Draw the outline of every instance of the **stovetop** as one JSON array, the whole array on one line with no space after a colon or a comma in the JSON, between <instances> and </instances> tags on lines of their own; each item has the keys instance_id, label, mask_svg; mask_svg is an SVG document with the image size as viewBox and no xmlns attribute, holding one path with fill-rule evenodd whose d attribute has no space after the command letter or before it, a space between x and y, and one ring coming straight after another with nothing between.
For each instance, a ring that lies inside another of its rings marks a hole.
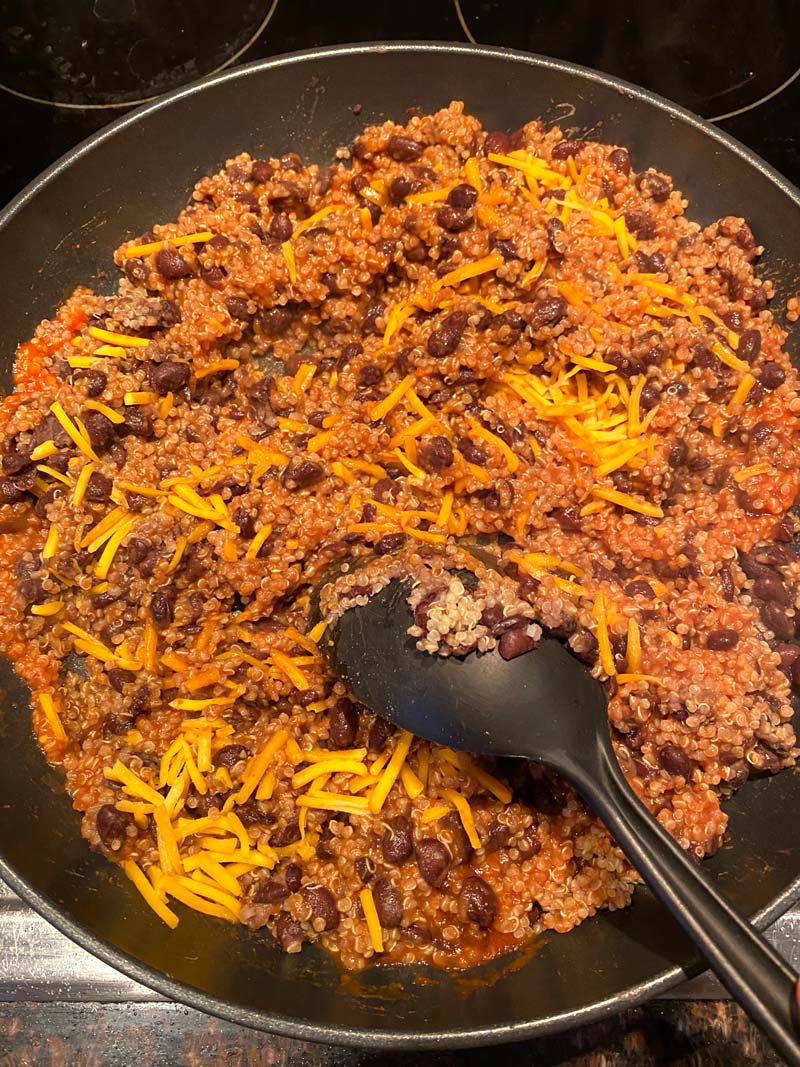
<instances>
[{"instance_id":1,"label":"stovetop","mask_svg":"<svg viewBox=\"0 0 800 1067\"><path fill-rule=\"evenodd\" d=\"M205 75L233 65L299 49L357 41L435 39L508 46L578 62L630 80L687 106L744 142L795 183L800 184L800 139L795 135L800 98L800 5L778 0L762 0L756 7L748 0L671 0L668 5L630 4L628 0L542 0L521 5L517 0L409 0L398 3L319 2L298 0L193 0L188 4L168 4L142 0L5 0L0 25L0 125L7 150L0 155L0 205L9 200L31 179L68 149L135 105ZM0 884L0 1000L146 1001L160 998L75 947ZM774 924L769 935L796 967L800 964L800 907ZM724 994L713 978L703 976L677 990L678 997L717 997Z\"/></svg>"},{"instance_id":2,"label":"stovetop","mask_svg":"<svg viewBox=\"0 0 800 1067\"><path fill-rule=\"evenodd\" d=\"M543 0L522 4L514 0L404 0L400 3L302 0L198 0L185 5L128 0L5 0L0 25L0 124L8 150L0 157L0 203L4 203L54 159L132 106L218 69L289 51L356 41L431 39L509 46L578 62L630 80L662 94L712 120L760 154L787 177L800 185L800 142L794 134L800 98L800 5L780 0L763 0L755 7L747 0L670 0L670 4L632 4L627 0Z\"/></svg>"}]
</instances>

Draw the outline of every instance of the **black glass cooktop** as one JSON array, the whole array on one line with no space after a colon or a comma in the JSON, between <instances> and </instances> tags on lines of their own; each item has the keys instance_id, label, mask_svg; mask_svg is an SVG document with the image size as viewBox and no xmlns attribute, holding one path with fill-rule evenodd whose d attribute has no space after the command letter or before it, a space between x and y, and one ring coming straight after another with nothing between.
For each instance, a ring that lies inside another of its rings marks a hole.
<instances>
[{"instance_id":1,"label":"black glass cooktop","mask_svg":"<svg viewBox=\"0 0 800 1067\"><path fill-rule=\"evenodd\" d=\"M258 58L321 45L370 40L432 39L503 45L567 59L617 75L665 95L713 121L759 153L790 179L800 184L800 152L797 117L800 106L800 2L794 0L686 0L634 3L630 0L382 0L372 4L342 0L193 0L179 5L156 0L4 0L0 5L0 122L6 150L0 155L0 203L7 201L35 175L73 145L138 103L209 73Z\"/></svg>"}]
</instances>

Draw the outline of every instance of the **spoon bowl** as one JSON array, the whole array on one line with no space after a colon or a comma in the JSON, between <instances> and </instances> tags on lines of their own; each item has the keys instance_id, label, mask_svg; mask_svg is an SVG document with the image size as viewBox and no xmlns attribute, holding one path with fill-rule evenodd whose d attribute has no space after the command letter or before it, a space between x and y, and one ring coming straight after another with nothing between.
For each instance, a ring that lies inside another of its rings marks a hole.
<instances>
[{"instance_id":1,"label":"spoon bowl","mask_svg":"<svg viewBox=\"0 0 800 1067\"><path fill-rule=\"evenodd\" d=\"M418 651L415 638L406 633L415 620L407 601L410 586L397 579L371 597L367 606L348 610L325 632L319 646L356 699L402 728L435 743L483 755L534 758L559 769L572 753L596 744L598 729L607 732L605 689L559 640L544 636L535 651L504 661L497 648L481 655L439 657Z\"/></svg>"}]
</instances>

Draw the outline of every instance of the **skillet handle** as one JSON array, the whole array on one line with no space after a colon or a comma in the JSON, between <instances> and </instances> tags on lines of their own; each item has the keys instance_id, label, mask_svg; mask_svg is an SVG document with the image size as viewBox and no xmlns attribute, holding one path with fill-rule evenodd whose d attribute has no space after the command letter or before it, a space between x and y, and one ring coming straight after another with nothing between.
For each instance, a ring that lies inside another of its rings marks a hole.
<instances>
[{"instance_id":1,"label":"skillet handle","mask_svg":"<svg viewBox=\"0 0 800 1067\"><path fill-rule=\"evenodd\" d=\"M798 976L767 940L738 914L645 807L627 783L606 734L590 758L585 752L579 762L568 759L560 763L559 770L567 776L603 821L638 872L684 928L727 989L774 1045L779 1054L793 1067L800 1067L800 986Z\"/></svg>"}]
</instances>

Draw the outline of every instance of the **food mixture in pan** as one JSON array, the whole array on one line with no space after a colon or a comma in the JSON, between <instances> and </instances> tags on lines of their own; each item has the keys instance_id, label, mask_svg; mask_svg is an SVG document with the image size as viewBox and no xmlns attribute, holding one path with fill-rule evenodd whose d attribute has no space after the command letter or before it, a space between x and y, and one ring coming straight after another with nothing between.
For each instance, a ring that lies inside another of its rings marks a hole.
<instances>
[{"instance_id":1,"label":"food mixture in pan","mask_svg":"<svg viewBox=\"0 0 800 1067\"><path fill-rule=\"evenodd\" d=\"M643 803L698 860L720 848L727 828L721 801L755 773L774 773L795 763L789 679L800 680L796 633L800 568L791 545L800 466L797 381L769 306L773 288L757 274L758 240L742 217L698 225L671 179L617 146L574 140L532 122L514 133L487 132L456 103L436 114L366 129L332 166L242 154L197 184L184 211L118 248L119 286L109 297L80 288L17 354L15 392L2 403L0 640L33 692L33 726L49 761L62 770L88 842L122 867L157 914L172 927L187 907L270 934L287 953L316 941L351 969L375 960L472 966L548 930L565 932L599 910L627 905L638 877L601 826L567 785L536 765L486 760L421 742L355 703L320 658L309 593L322 572L348 557L378 582L398 566L421 579L412 599L419 647L452 653L494 647L507 658L527 652L543 628L560 635L606 684L617 758ZM502 576L491 577L465 553L477 534L502 535ZM357 565L347 596L362 595Z\"/></svg>"}]
</instances>

